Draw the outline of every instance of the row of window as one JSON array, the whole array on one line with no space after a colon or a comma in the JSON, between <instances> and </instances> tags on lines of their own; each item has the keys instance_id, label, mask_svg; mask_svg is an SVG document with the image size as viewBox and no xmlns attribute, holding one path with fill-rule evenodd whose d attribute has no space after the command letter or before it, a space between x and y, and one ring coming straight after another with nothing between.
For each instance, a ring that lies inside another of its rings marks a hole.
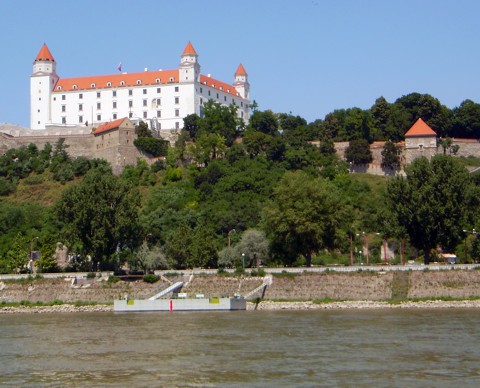
<instances>
[{"instance_id":1,"label":"row of window","mask_svg":"<svg viewBox=\"0 0 480 388\"><path fill-rule=\"evenodd\" d=\"M162 99L158 98L152 101L152 106L154 107L161 106L161 100ZM112 107L113 109L117 109L117 101L113 101L112 103ZM146 107L148 106L148 100L144 98L143 102L143 106ZM101 110L101 103L97 101L96 108L97 110ZM133 108L133 100L129 100L128 103L129 108ZM79 111L83 111L83 104L78 104L78 109ZM61 105L61 110L62 112L66 112L66 105ZM175 104L179 105L179 97L175 97Z\"/></svg>"},{"instance_id":2,"label":"row of window","mask_svg":"<svg viewBox=\"0 0 480 388\"><path fill-rule=\"evenodd\" d=\"M216 93L216 99L219 100L220 100L220 96L219 93ZM211 90L208 90L207 93L208 96L211 97ZM227 96L223 96L224 103L225 102L227 102ZM203 89L204 88L200 87L200 94L203 94ZM235 104L235 100L236 99L232 98L232 103ZM243 101L240 102L241 106L242 108L243 106ZM222 90L222 88L219 89ZM229 90L228 91L229 93Z\"/></svg>"},{"instance_id":3,"label":"row of window","mask_svg":"<svg viewBox=\"0 0 480 388\"><path fill-rule=\"evenodd\" d=\"M91 83L90 87L92 88L96 88L97 87L96 83ZM74 84L72 87L73 90L78 90L78 85ZM175 81L174 77L170 77L168 81L170 83ZM111 82L107 82L106 87L112 87L112 83ZM56 89L58 90L56 91L60 91L62 90L62 86L58 85ZM120 86L126 86L126 85L125 81L121 81L120 84ZM161 80L160 79L156 79L155 82L156 84L160 84L161 82ZM141 80L137 80L136 83L138 85L142 85L142 81ZM178 87L175 88L178 89Z\"/></svg>"},{"instance_id":4,"label":"row of window","mask_svg":"<svg viewBox=\"0 0 480 388\"><path fill-rule=\"evenodd\" d=\"M129 96L133 96L133 89L128 89L128 94ZM112 93L112 95L113 97L117 97L117 90L113 90ZM143 89L142 92L145 96L146 95L148 91L147 89ZM79 99L83 99L83 93L79 93L78 96ZM60 96L62 100L66 100L66 95L64 94ZM157 94L160 94L161 92L161 88L157 88L156 90ZM101 98L101 92L97 92L96 96L98 97L96 98ZM175 87L175 92L179 92L179 86Z\"/></svg>"}]
</instances>

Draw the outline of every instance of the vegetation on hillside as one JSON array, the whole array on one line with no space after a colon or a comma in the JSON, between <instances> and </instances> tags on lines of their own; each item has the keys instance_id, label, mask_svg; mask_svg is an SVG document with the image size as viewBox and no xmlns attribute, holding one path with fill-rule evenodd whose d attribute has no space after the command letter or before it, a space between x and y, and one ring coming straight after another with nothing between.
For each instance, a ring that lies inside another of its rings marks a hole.
<instances>
[{"instance_id":1,"label":"vegetation on hillside","mask_svg":"<svg viewBox=\"0 0 480 388\"><path fill-rule=\"evenodd\" d=\"M153 137L144 124L137 126L137 146L153 156L164 156L151 165L140 159L136 166L126 166L121 176L115 176L105 161L70 157L62 138L53 146L48 144L40 151L34 144L8 151L0 160L0 273L24 270L32 251L41 251L41 270L56 270L51 257L58 241L70 248L72 269L114 269L127 262L131 268L149 271L158 268L181 269L195 267L273 265L350 264L350 248L359 260L368 238L370 262L380 262L379 248L384 238L397 247L403 240L412 256L423 255L427 262L435 257L439 248L459 252L462 260L470 261L480 256L480 246L474 228L479 226L479 177L466 172L465 165L478 163L441 154L430 161L421 158L410 166L405 177L388 178L349 173L347 164L334 153L333 141L350 141L348 160L358 164L372 157L365 151L372 140L389 140L383 154L385 167L398 168L398 153L392 141L400 140L416 118L421 117L442 136L479 138L480 105L468 100L451 111L431 96L413 93L390 103L380 97L368 111L355 108L334 111L321 120L307 123L302 117L257 110L256 103L248 126L237 118L235 106L226 107L211 101L205 104L202 117L191 115L184 118L184 127L175 146ZM319 140L319 146L311 145L310 140Z\"/></svg>"}]
</instances>

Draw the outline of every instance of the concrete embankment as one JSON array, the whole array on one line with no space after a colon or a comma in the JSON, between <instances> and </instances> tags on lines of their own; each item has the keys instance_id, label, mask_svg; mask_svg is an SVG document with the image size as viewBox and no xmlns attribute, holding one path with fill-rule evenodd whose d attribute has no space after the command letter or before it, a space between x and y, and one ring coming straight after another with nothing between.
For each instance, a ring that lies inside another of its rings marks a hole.
<instances>
[{"instance_id":1,"label":"concrete embankment","mask_svg":"<svg viewBox=\"0 0 480 388\"><path fill-rule=\"evenodd\" d=\"M274 309L346 308L391 307L385 300L429 299L448 298L465 300L480 297L480 270L446 270L444 271L397 271L375 272L366 271L346 273L334 272L273 275L273 283L265 289L264 300L257 308L261 309L276 308ZM182 279L182 273L174 276L165 277L153 284L146 283L141 280L110 282L106 278L82 279L69 278L61 279L42 279L4 280L0 281L0 308L7 303L43 303L62 302L71 306L63 309L76 310L75 302L81 302L111 305L114 299L121 299L128 294L131 298L144 299L167 287L172 282ZM206 296L230 296L236 294L244 295L262 284L262 277L244 276L223 276L215 274L201 274L196 276L180 291L191 295L200 293ZM340 304L333 303L311 303L316 300L346 301ZM101 307L93 306L83 306L85 311L97 311ZM472 307L477 307L477 301L468 301ZM105 310L110 311L112 306L103 306ZM460 306L460 302L452 302L455 307ZM57 305L48 308L61 309ZM273 306L270 301L277 301ZM252 299L260 295L252 295Z\"/></svg>"}]
</instances>

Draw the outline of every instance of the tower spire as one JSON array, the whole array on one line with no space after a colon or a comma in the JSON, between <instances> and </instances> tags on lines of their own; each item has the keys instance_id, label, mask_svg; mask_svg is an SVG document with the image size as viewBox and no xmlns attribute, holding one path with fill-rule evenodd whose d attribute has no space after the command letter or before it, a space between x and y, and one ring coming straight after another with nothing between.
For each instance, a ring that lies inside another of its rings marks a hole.
<instances>
[{"instance_id":1,"label":"tower spire","mask_svg":"<svg viewBox=\"0 0 480 388\"><path fill-rule=\"evenodd\" d=\"M44 43L40 50L35 59L35 62L42 61L44 61L55 62L55 61L47 45Z\"/></svg>"}]
</instances>

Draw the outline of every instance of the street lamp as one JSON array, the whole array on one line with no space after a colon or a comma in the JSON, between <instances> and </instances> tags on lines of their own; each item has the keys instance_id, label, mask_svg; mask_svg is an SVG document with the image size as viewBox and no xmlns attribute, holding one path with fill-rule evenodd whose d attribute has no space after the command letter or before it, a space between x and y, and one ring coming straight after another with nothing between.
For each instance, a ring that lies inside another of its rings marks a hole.
<instances>
[{"instance_id":1,"label":"street lamp","mask_svg":"<svg viewBox=\"0 0 480 388\"><path fill-rule=\"evenodd\" d=\"M364 238L365 246L366 266L367 265L369 265L369 255L368 238L368 234L367 234L364 232L361 233L357 234L357 236L361 236Z\"/></svg>"},{"instance_id":2,"label":"street lamp","mask_svg":"<svg viewBox=\"0 0 480 388\"><path fill-rule=\"evenodd\" d=\"M30 242L30 246L29 263L29 268L33 273L33 258L34 246L34 242L40 238L38 237L34 237Z\"/></svg>"},{"instance_id":3,"label":"street lamp","mask_svg":"<svg viewBox=\"0 0 480 388\"><path fill-rule=\"evenodd\" d=\"M245 260L244 262L245 257L245 253L242 253L242 268L245 269Z\"/></svg>"},{"instance_id":4,"label":"street lamp","mask_svg":"<svg viewBox=\"0 0 480 388\"><path fill-rule=\"evenodd\" d=\"M228 246L229 250L231 246L231 233L233 232L237 232L235 231L237 230L233 229L229 231L228 234Z\"/></svg>"},{"instance_id":5,"label":"street lamp","mask_svg":"<svg viewBox=\"0 0 480 388\"><path fill-rule=\"evenodd\" d=\"M463 232L465 233L464 244L464 258L465 264L467 261L467 239L469 234L471 234L477 236L478 232L475 229L469 230L464 229Z\"/></svg>"}]
</instances>

